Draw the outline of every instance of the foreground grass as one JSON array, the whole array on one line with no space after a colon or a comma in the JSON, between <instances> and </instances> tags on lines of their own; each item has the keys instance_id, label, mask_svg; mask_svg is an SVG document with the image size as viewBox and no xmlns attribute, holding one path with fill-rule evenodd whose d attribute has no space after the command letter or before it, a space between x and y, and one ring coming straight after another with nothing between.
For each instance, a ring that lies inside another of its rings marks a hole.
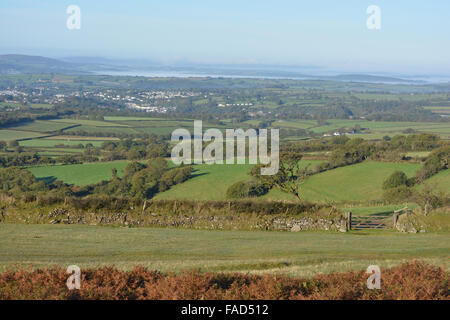
<instances>
[{"instance_id":1,"label":"foreground grass","mask_svg":"<svg viewBox=\"0 0 450 320\"><path fill-rule=\"evenodd\" d=\"M195 268L205 271L217 271L285 274L289 276L306 277L333 271L363 270L373 263L385 268L410 260L419 259L449 270L448 261L450 249L450 238L448 234L403 234L391 232L353 232L344 234L328 232L302 232L298 233L245 231L212 231L146 228L133 229L74 225L24 225L0 224L0 272L17 267L46 267L54 265L66 266L75 264L83 268L114 264L118 268L128 270L137 265L164 271L176 271Z\"/></svg>"}]
</instances>

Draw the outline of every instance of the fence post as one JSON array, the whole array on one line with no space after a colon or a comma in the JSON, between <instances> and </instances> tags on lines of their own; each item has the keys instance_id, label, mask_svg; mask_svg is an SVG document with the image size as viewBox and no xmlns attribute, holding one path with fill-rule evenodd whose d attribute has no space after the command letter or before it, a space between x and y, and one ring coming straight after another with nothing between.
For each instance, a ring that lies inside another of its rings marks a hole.
<instances>
[{"instance_id":1,"label":"fence post","mask_svg":"<svg viewBox=\"0 0 450 320\"><path fill-rule=\"evenodd\" d=\"M351 228L352 212L347 212L346 215L346 226L348 232L349 230L350 232Z\"/></svg>"},{"instance_id":2,"label":"fence post","mask_svg":"<svg viewBox=\"0 0 450 320\"><path fill-rule=\"evenodd\" d=\"M147 205L147 200L145 200L143 205L142 212L143 214L145 212Z\"/></svg>"},{"instance_id":3,"label":"fence post","mask_svg":"<svg viewBox=\"0 0 450 320\"><path fill-rule=\"evenodd\" d=\"M396 228L398 220L399 214L398 212L394 212L393 219L393 227Z\"/></svg>"}]
</instances>

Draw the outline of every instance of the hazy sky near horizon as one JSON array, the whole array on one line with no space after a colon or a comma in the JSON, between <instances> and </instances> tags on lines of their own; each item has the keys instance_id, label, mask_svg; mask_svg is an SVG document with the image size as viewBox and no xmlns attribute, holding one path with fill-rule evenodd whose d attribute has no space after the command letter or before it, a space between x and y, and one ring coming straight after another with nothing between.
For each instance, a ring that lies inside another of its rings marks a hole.
<instances>
[{"instance_id":1,"label":"hazy sky near horizon","mask_svg":"<svg viewBox=\"0 0 450 320\"><path fill-rule=\"evenodd\" d=\"M15 53L41 55L53 57L78 56L97 56L113 58L129 58L150 59L170 63L187 61L197 63L238 63L324 66L330 69L356 71L385 71L415 73L450 73L450 0L420 0L317 0L313 1L289 0L266 1L262 0L150 0L146 1L84 0L1 0L0 5L0 54ZM366 26L367 15L366 10L369 5L378 5L381 10L381 30L369 30ZM81 7L81 30L67 30L67 7L72 4Z\"/></svg>"}]
</instances>

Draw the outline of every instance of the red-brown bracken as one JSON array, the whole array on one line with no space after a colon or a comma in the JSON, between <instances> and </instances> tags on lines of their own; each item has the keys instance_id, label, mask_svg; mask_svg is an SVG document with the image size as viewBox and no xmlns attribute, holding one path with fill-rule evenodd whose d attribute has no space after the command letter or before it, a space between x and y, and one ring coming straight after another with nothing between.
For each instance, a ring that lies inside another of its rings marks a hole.
<instances>
[{"instance_id":1,"label":"red-brown bracken","mask_svg":"<svg viewBox=\"0 0 450 320\"><path fill-rule=\"evenodd\" d=\"M254 275L231 273L202 273L198 271L185 271L178 274L171 273L165 274L136 266L132 271L122 271L110 266L96 269L82 269L81 290L68 290L66 286L67 275L64 268L54 267L47 269L6 271L0 275L0 299L166 299L292 299L449 299L449 273L438 267L415 261L387 269L382 269L381 290L369 290L366 285L368 275L363 271L318 275L310 279L302 279L271 275Z\"/></svg>"}]
</instances>

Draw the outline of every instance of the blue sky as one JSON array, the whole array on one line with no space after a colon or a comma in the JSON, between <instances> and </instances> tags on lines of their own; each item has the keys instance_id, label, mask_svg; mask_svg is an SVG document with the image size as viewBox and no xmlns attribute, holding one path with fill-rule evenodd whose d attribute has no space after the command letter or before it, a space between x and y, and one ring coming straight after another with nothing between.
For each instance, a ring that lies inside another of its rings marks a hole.
<instances>
[{"instance_id":1,"label":"blue sky","mask_svg":"<svg viewBox=\"0 0 450 320\"><path fill-rule=\"evenodd\" d=\"M279 0L273 1L257 0L141 0L116 1L112 0L1 0L0 5L0 53L13 53L36 54L54 57L73 56L98 56L114 58L141 58L168 62L187 61L199 63L238 63L324 66L331 69L355 71L385 71L415 73L450 73L450 0L421 1L415 0L307 0ZM81 8L81 30L68 30L66 26L66 7L73 3ZM366 26L366 8L370 5L378 5L381 9L381 30L369 30Z\"/></svg>"}]
</instances>

